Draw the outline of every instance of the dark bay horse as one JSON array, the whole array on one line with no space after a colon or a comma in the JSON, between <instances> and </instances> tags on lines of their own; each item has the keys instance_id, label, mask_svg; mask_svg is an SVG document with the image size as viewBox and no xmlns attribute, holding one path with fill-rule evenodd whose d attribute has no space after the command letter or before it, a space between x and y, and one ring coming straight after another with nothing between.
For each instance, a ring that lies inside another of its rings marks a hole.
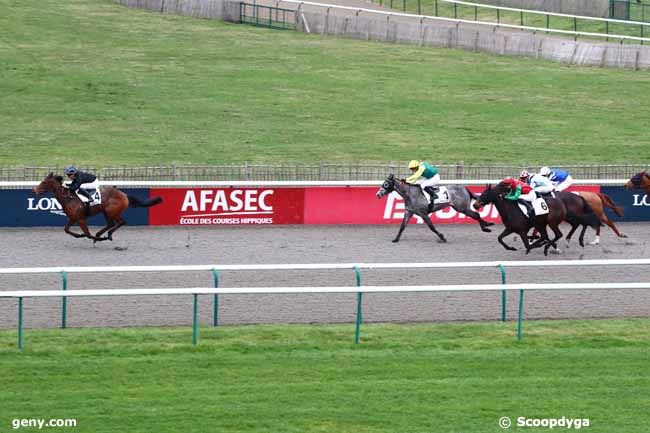
<instances>
[{"instance_id":1,"label":"dark bay horse","mask_svg":"<svg viewBox=\"0 0 650 433\"><path fill-rule=\"evenodd\" d=\"M488 185L486 189L475 202L474 208L478 209L489 203L493 203L497 209L505 227L503 232L498 237L498 241L506 250L516 251L517 249L508 245L503 241L504 237L512 233L519 234L526 249L526 255L533 249L545 245L544 254L548 256L548 249L556 243L562 236L559 226L562 221L566 219L566 208L562 202L553 198L545 199L549 210L548 214L536 216L534 225L532 225L527 215L522 212L516 202L505 199L506 187L502 182L495 187ZM527 233L534 226L539 232L542 237L530 245ZM551 241L546 230L547 225L551 228L555 236Z\"/></svg>"},{"instance_id":2,"label":"dark bay horse","mask_svg":"<svg viewBox=\"0 0 650 433\"><path fill-rule=\"evenodd\" d=\"M78 196L63 186L63 177L50 174L32 191L38 195L47 192L53 193L61 205L68 219L64 231L76 238L87 237L95 241L112 240L112 234L126 222L120 215L129 207L150 207L162 202L162 197L157 197L147 200L142 200L133 196L129 196L113 187L101 187L101 204L91 207L88 214L86 214L85 205ZM101 213L105 216L106 226L94 235L90 233L85 219ZM74 233L69 228L77 222L84 234ZM104 232L108 232L106 237L101 237Z\"/></svg>"},{"instance_id":3,"label":"dark bay horse","mask_svg":"<svg viewBox=\"0 0 650 433\"><path fill-rule=\"evenodd\" d=\"M572 227L566 238L567 247L572 236L578 227L583 227L579 236L579 245L584 248L584 236L587 227L591 227L595 230L599 231L600 227L600 219L586 200L580 195L569 192L555 192L555 197L563 203L567 211L566 221Z\"/></svg>"},{"instance_id":4,"label":"dark bay horse","mask_svg":"<svg viewBox=\"0 0 650 433\"><path fill-rule=\"evenodd\" d=\"M380 198L389 193L395 191L404 199L406 212L397 236L392 242L398 242L409 220L414 214L420 216L425 222L430 221L428 207L428 202L419 185L411 185L395 178L391 173L384 182L376 195ZM471 206L471 201L476 198L474 194L465 187L460 185L447 186L448 202L440 203L435 203L432 212L444 209L450 206L457 211L479 222L481 230L485 232L490 232L491 230L487 228L495 224L494 223L483 220L478 212L474 211ZM431 223L430 228L434 225Z\"/></svg>"}]
</instances>

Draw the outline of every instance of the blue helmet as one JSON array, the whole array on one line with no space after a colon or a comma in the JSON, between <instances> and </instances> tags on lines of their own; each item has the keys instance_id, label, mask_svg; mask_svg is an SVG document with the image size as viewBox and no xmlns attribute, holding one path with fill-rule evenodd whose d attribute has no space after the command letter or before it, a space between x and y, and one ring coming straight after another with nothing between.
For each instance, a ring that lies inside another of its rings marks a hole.
<instances>
[{"instance_id":1,"label":"blue helmet","mask_svg":"<svg viewBox=\"0 0 650 433\"><path fill-rule=\"evenodd\" d=\"M77 168L73 166L70 166L65 169L65 174L68 175L75 174L78 172Z\"/></svg>"}]
</instances>

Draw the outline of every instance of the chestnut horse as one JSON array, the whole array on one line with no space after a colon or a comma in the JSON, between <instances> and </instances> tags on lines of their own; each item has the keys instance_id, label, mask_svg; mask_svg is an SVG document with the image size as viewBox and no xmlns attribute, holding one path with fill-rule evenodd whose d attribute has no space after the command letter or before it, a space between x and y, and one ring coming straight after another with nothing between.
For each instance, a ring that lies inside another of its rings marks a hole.
<instances>
[{"instance_id":1,"label":"chestnut horse","mask_svg":"<svg viewBox=\"0 0 650 433\"><path fill-rule=\"evenodd\" d=\"M126 194L113 187L101 187L101 204L91 207L87 215L85 205L78 196L63 186L63 177L50 174L32 191L37 195L47 192L53 193L61 205L68 219L64 231L76 238L88 237L94 241L112 240L112 234L126 222L120 215L129 207L150 207L162 202L162 197L157 197L147 200L143 200ZM87 218L101 213L105 216L106 226L94 235L90 233L86 222ZM69 228L77 222L84 234L74 233ZM106 237L101 237L104 232L108 232Z\"/></svg>"},{"instance_id":2,"label":"chestnut horse","mask_svg":"<svg viewBox=\"0 0 650 433\"><path fill-rule=\"evenodd\" d=\"M622 218L623 214L623 209L619 206L607 195L603 193L597 192L580 191L578 195L582 196L599 218L601 222L609 226L615 233L618 237L627 238L626 234L619 231L612 221L608 218L603 208L608 208L613 210L615 214ZM596 237L594 241L590 242L591 245L596 245L600 243L600 225L596 229Z\"/></svg>"},{"instance_id":3,"label":"chestnut horse","mask_svg":"<svg viewBox=\"0 0 650 433\"><path fill-rule=\"evenodd\" d=\"M631 177L631 179L624 185L626 189L630 190L633 189L643 189L645 193L650 195L650 175L645 171L641 171L643 172L638 173Z\"/></svg>"}]
</instances>

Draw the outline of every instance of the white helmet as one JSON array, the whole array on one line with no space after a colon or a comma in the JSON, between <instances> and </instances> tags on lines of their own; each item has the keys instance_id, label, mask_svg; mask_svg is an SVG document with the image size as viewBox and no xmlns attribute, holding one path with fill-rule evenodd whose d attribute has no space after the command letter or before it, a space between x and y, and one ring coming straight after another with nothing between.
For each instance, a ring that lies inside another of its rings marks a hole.
<instances>
[{"instance_id":1,"label":"white helmet","mask_svg":"<svg viewBox=\"0 0 650 433\"><path fill-rule=\"evenodd\" d=\"M526 170L522 170L520 173L519 177L520 179L524 178L526 179L530 177L530 173Z\"/></svg>"},{"instance_id":2,"label":"white helmet","mask_svg":"<svg viewBox=\"0 0 650 433\"><path fill-rule=\"evenodd\" d=\"M541 168L539 174L542 176L549 176L551 173L551 169L548 167L546 166Z\"/></svg>"}]
</instances>

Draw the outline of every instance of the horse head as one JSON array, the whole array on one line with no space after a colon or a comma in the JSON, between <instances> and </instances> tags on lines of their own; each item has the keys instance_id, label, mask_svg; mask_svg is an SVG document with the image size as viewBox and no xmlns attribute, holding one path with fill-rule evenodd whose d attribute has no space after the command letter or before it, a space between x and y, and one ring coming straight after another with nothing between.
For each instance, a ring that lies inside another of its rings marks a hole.
<instances>
[{"instance_id":1,"label":"horse head","mask_svg":"<svg viewBox=\"0 0 650 433\"><path fill-rule=\"evenodd\" d=\"M377 191L376 195L379 199L395 190L395 184L396 180L394 174L391 173L382 184L379 190Z\"/></svg>"},{"instance_id":2,"label":"horse head","mask_svg":"<svg viewBox=\"0 0 650 433\"><path fill-rule=\"evenodd\" d=\"M625 189L631 190L632 189L636 189L643 188L644 184L644 178L648 180L648 184L650 184L650 176L644 171L638 173L631 177L629 181L624 185Z\"/></svg>"},{"instance_id":3,"label":"horse head","mask_svg":"<svg viewBox=\"0 0 650 433\"><path fill-rule=\"evenodd\" d=\"M476 200L473 205L474 209L478 210L487 204L493 203L496 199L498 195L496 188L493 188L491 184L487 184L486 188Z\"/></svg>"},{"instance_id":4,"label":"horse head","mask_svg":"<svg viewBox=\"0 0 650 433\"><path fill-rule=\"evenodd\" d=\"M37 186L33 188L33 192L38 195L42 194L45 192L53 192L61 185L62 181L62 176L54 176L53 172L50 172Z\"/></svg>"}]
</instances>

